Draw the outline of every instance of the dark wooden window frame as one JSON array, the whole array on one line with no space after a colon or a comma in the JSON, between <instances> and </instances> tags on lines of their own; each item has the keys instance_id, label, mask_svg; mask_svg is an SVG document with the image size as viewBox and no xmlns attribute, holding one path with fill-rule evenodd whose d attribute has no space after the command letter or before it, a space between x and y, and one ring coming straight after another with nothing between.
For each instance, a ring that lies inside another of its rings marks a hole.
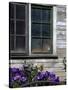
<instances>
[{"instance_id":1,"label":"dark wooden window frame","mask_svg":"<svg viewBox=\"0 0 68 90\"><path fill-rule=\"evenodd\" d=\"M29 54L29 13L31 13L29 12L29 3L20 3L20 2L9 2L9 4L16 4L16 5L25 5L25 12L27 13L25 14L25 19L26 19L25 25L26 24L26 34L27 34L27 37L26 37L26 52L16 52L16 51L12 51L10 50L10 43L9 43L9 57L10 59L27 59L28 58L28 59L39 58L40 59L46 58L46 59L52 59L52 58L57 59L58 57L57 55L53 55L53 52L52 53L33 53L31 52L31 54ZM9 42L10 42L10 32L9 32ZM45 5L40 5L46 7ZM9 23L10 23L10 19L9 19ZM52 29L53 29L53 25L52 25ZM50 6L50 7L53 7L53 6ZM52 46L52 48L54 47ZM30 4L33 5L33 4ZM53 9L52 12L53 12ZM10 24L9 27L10 27ZM53 17L53 15L52 16ZM53 20L53 18L52 19ZM52 33L53 34L53 32ZM49 6L48 7L49 7ZM53 21L52 22L53 22ZM53 23L52 23L53 24ZM53 30L52 31L53 31ZM25 57L24 57L25 56Z\"/></svg>"},{"instance_id":2,"label":"dark wooden window frame","mask_svg":"<svg viewBox=\"0 0 68 90\"><path fill-rule=\"evenodd\" d=\"M28 41L28 38L27 37L28 37L28 30L27 30L27 26L28 26L27 13L28 10L27 10L28 5L26 5L26 3L16 3L16 2L9 2L9 6L10 6L10 4L13 4L14 5L14 19L10 18L10 13L9 13L9 30L10 30L10 22L11 20L14 20L14 31L15 33L14 33L14 49L16 48L16 41L15 40L16 40L16 36L23 36L23 35L16 35L16 22L17 20L16 20L16 5L24 5L25 8L25 21L24 22L25 23L25 36L24 37L25 37L25 51L10 50L10 43L9 43L9 53L10 53L10 55L12 56L12 55L27 55L28 52L28 43L27 42ZM11 38L12 34L10 34L10 31L9 31L9 42L10 42L10 38ZM22 20L21 19L19 21L23 21L23 19ZM10 11L9 11L10 12Z\"/></svg>"}]
</instances>

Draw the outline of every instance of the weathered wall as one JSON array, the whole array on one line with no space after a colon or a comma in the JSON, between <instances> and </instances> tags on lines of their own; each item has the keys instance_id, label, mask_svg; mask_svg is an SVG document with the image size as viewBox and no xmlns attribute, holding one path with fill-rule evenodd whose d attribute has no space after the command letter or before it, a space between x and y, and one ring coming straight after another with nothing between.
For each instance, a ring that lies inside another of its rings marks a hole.
<instances>
[{"instance_id":1,"label":"weathered wall","mask_svg":"<svg viewBox=\"0 0 68 90\"><path fill-rule=\"evenodd\" d=\"M66 10L65 6L56 6L57 8L57 14L56 29L56 38L57 36L56 41L56 52L59 58L57 59L43 59L39 60L37 59L33 60L35 59L31 60L26 60L28 64L29 63L33 63L34 67L36 65L40 66L39 65L43 64L44 68L44 70L48 70L49 71L54 72L58 75L56 76L59 76L61 81L63 81L65 79L66 75L64 69L63 61L63 57L67 56L66 55ZM17 67L21 68L24 61L25 60L12 60L10 61L11 63L12 68L13 67Z\"/></svg>"},{"instance_id":2,"label":"weathered wall","mask_svg":"<svg viewBox=\"0 0 68 90\"><path fill-rule=\"evenodd\" d=\"M56 32L57 35L57 39L56 43L57 53L59 57L65 57L66 55L66 8L63 6L57 6L57 17L56 30L57 34Z\"/></svg>"}]
</instances>

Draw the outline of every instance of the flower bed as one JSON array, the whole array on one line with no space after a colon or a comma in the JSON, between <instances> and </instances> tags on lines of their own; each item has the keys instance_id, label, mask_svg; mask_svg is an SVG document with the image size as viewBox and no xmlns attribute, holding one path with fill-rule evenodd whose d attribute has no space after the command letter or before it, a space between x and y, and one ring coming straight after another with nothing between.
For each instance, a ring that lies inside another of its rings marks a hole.
<instances>
[{"instance_id":1,"label":"flower bed","mask_svg":"<svg viewBox=\"0 0 68 90\"><path fill-rule=\"evenodd\" d=\"M9 80L9 86L12 88L21 87L34 86L40 86L53 85L59 85L60 82L59 77L58 77L52 72L45 71L45 72L42 70L38 71L38 68L36 67L32 67L27 65L23 65L23 68L22 69L16 68L9 68L10 77Z\"/></svg>"}]
</instances>

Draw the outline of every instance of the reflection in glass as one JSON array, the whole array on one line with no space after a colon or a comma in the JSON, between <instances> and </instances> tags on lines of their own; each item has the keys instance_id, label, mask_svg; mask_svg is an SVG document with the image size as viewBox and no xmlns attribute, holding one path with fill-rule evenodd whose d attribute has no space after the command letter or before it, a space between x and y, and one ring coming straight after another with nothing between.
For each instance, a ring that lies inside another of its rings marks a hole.
<instances>
[{"instance_id":1,"label":"reflection in glass","mask_svg":"<svg viewBox=\"0 0 68 90\"><path fill-rule=\"evenodd\" d=\"M50 52L52 48L51 49L52 45L52 41L48 39L43 39L42 41L43 49L42 47L44 53L45 52Z\"/></svg>"},{"instance_id":2,"label":"reflection in glass","mask_svg":"<svg viewBox=\"0 0 68 90\"><path fill-rule=\"evenodd\" d=\"M51 16L50 18L51 14L51 9L48 7L38 6L40 7L36 6L33 6L31 10L31 17L32 23L31 21L32 26L31 24L31 29L32 35L31 33L32 37L32 52L37 52L46 53L50 53L52 50L52 44L51 35L52 37L51 33L52 31L51 30L51 25L50 20Z\"/></svg>"},{"instance_id":3,"label":"reflection in glass","mask_svg":"<svg viewBox=\"0 0 68 90\"><path fill-rule=\"evenodd\" d=\"M47 10L43 9L42 12L42 21L45 22L49 22L50 20L50 10Z\"/></svg>"},{"instance_id":4,"label":"reflection in glass","mask_svg":"<svg viewBox=\"0 0 68 90\"><path fill-rule=\"evenodd\" d=\"M38 22L36 21L41 21L41 10L39 9L32 8L32 14L31 12L32 20Z\"/></svg>"},{"instance_id":5,"label":"reflection in glass","mask_svg":"<svg viewBox=\"0 0 68 90\"><path fill-rule=\"evenodd\" d=\"M25 48L25 37L23 36L17 36L16 39L16 50L22 51L23 50L24 52Z\"/></svg>"},{"instance_id":6,"label":"reflection in glass","mask_svg":"<svg viewBox=\"0 0 68 90\"><path fill-rule=\"evenodd\" d=\"M32 52L40 52L41 50L41 39L32 39Z\"/></svg>"},{"instance_id":7,"label":"reflection in glass","mask_svg":"<svg viewBox=\"0 0 68 90\"><path fill-rule=\"evenodd\" d=\"M42 27L42 36L49 37L50 35L50 25L48 24L43 24Z\"/></svg>"},{"instance_id":8,"label":"reflection in glass","mask_svg":"<svg viewBox=\"0 0 68 90\"><path fill-rule=\"evenodd\" d=\"M42 24L32 24L32 36L40 36L40 35L41 31L40 33L41 25Z\"/></svg>"}]
</instances>

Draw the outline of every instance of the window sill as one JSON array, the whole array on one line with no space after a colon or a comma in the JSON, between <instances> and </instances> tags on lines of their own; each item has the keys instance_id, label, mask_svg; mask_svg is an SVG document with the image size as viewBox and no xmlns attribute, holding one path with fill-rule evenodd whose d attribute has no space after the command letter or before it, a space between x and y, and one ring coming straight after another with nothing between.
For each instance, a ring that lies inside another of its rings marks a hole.
<instances>
[{"instance_id":1,"label":"window sill","mask_svg":"<svg viewBox=\"0 0 68 90\"><path fill-rule=\"evenodd\" d=\"M25 56L21 55L17 54L19 55L11 55L10 59L58 59L58 56L56 55L51 54L41 55L29 55L31 56L23 55Z\"/></svg>"}]
</instances>

